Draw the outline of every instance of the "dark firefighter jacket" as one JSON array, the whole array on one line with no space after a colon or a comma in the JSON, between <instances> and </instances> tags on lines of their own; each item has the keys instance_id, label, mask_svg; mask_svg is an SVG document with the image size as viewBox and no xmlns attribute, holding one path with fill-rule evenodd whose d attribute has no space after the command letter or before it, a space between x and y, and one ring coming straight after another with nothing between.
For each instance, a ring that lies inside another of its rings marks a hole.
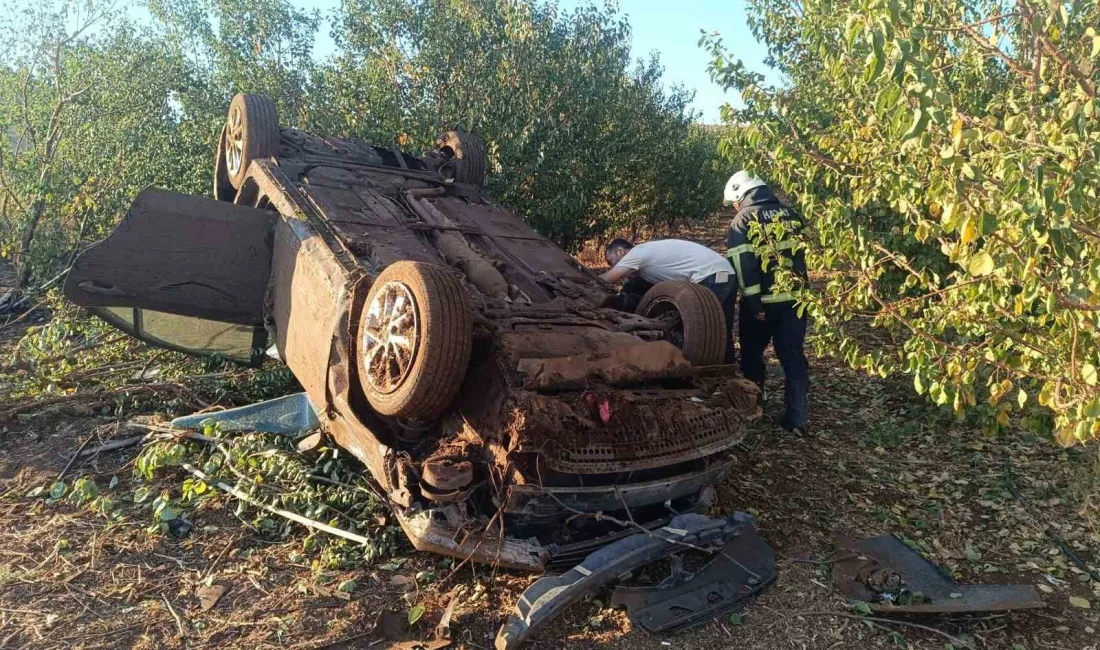
<instances>
[{"instance_id":1,"label":"dark firefighter jacket","mask_svg":"<svg viewBox=\"0 0 1100 650\"><path fill-rule=\"evenodd\" d=\"M804 224L802 217L794 210L782 204L770 189L765 186L752 189L746 195L738 212L733 219L727 238L727 256L735 269L743 299L743 306L754 315L761 313L764 305L794 300L790 293L773 294L771 290L774 281L773 270L762 271L761 262L749 237L749 224L755 221L765 225L780 220L792 221L795 231L800 230ZM802 279L807 277L806 265L803 250L795 250L795 242L792 238L774 243L776 248L783 256L793 260L793 269Z\"/></svg>"}]
</instances>

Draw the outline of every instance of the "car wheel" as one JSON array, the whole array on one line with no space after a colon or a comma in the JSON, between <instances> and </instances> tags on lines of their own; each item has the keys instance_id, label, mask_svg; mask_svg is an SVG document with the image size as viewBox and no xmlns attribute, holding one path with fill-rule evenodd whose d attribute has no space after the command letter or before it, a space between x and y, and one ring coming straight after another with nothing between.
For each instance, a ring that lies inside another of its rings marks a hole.
<instances>
[{"instance_id":1,"label":"car wheel","mask_svg":"<svg viewBox=\"0 0 1100 650\"><path fill-rule=\"evenodd\" d=\"M483 144L480 138L473 134L456 131L447 131L436 138L436 149L448 160L444 167L453 167L453 181L483 187L486 170L486 164Z\"/></svg>"},{"instance_id":2,"label":"car wheel","mask_svg":"<svg viewBox=\"0 0 1100 650\"><path fill-rule=\"evenodd\" d=\"M472 314L462 285L449 271L439 266L402 260L387 267L375 280L368 294L359 322L357 360L360 384L371 407L382 415L431 421L440 416L453 400L466 373L472 345Z\"/></svg>"},{"instance_id":3,"label":"car wheel","mask_svg":"<svg viewBox=\"0 0 1100 650\"><path fill-rule=\"evenodd\" d=\"M233 98L229 109L222 148L226 167L226 174L233 188L239 189L243 183L249 166L253 160L273 156L278 153L280 134L277 112L273 100L263 95L247 94L238 94Z\"/></svg>"},{"instance_id":4,"label":"car wheel","mask_svg":"<svg viewBox=\"0 0 1100 650\"><path fill-rule=\"evenodd\" d=\"M694 366L717 365L723 363L725 354L725 322L721 304L711 291L697 284L683 281L665 281L657 284L645 293L635 313L643 316L667 321L670 326L668 339L679 347L687 360Z\"/></svg>"},{"instance_id":5,"label":"car wheel","mask_svg":"<svg viewBox=\"0 0 1100 650\"><path fill-rule=\"evenodd\" d=\"M230 181L227 170L226 157L226 134L227 126L223 125L218 138L215 154L215 162L213 196L216 200L228 202L233 202L236 195L236 191Z\"/></svg>"}]
</instances>

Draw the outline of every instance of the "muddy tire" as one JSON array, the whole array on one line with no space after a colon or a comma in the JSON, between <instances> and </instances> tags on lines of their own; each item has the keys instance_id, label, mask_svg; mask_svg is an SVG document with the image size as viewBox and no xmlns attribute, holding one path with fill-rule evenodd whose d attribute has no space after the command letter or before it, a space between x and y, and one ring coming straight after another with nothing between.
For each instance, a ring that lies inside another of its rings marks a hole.
<instances>
[{"instance_id":1,"label":"muddy tire","mask_svg":"<svg viewBox=\"0 0 1100 650\"><path fill-rule=\"evenodd\" d=\"M216 200L228 202L233 202L236 195L236 190L231 183L227 171L225 141L226 126L223 125L218 137L215 154L214 182L213 189L213 195Z\"/></svg>"},{"instance_id":2,"label":"muddy tire","mask_svg":"<svg viewBox=\"0 0 1100 650\"><path fill-rule=\"evenodd\" d=\"M673 342L677 344L686 359L694 366L720 365L724 362L726 344L725 339L725 321L721 304L711 291L697 284L683 281L664 281L653 286L643 297L636 310L637 314L651 318L673 318L677 320L676 338Z\"/></svg>"},{"instance_id":3,"label":"muddy tire","mask_svg":"<svg viewBox=\"0 0 1100 650\"><path fill-rule=\"evenodd\" d=\"M274 156L278 153L280 138L280 130L275 104L268 96L251 94L237 94L230 104L221 150L225 153L219 155L219 159L224 157L227 178L233 188L240 189L245 179L249 166L253 160Z\"/></svg>"},{"instance_id":4,"label":"muddy tire","mask_svg":"<svg viewBox=\"0 0 1100 650\"><path fill-rule=\"evenodd\" d=\"M486 162L483 143L480 138L473 134L456 131L447 131L436 138L436 149L449 159L449 165L453 165L453 175L455 182L474 185L479 187L483 187L486 170Z\"/></svg>"},{"instance_id":5,"label":"muddy tire","mask_svg":"<svg viewBox=\"0 0 1100 650\"><path fill-rule=\"evenodd\" d=\"M382 415L428 421L438 418L454 399L467 370L472 344L472 314L462 285L447 269L435 265L401 260L389 266L376 278L367 297L359 323L356 355L360 384L371 407Z\"/></svg>"}]
</instances>

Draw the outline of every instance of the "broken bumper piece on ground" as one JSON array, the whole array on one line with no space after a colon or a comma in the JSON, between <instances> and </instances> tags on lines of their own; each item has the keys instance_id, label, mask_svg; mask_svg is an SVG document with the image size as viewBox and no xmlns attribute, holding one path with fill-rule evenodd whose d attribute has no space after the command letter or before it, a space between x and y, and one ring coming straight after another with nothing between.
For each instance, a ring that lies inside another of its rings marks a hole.
<instances>
[{"instance_id":1,"label":"broken bumper piece on ground","mask_svg":"<svg viewBox=\"0 0 1100 650\"><path fill-rule=\"evenodd\" d=\"M495 643L496 650L513 650L520 647L545 624L560 614L567 605L656 560L691 549L717 552L716 558L694 577L675 571L672 577L656 587L634 588L618 593L617 600L629 608L632 617L643 627L657 631L676 629L704 622L739 605L775 579L774 553L756 534L750 517L743 513L735 513L725 520L694 514L677 515L667 526L648 533L635 534L608 545L588 555L583 562L559 576L541 578L524 591L516 605L516 614L510 617L501 629Z\"/></svg>"},{"instance_id":2,"label":"broken bumper piece on ground","mask_svg":"<svg viewBox=\"0 0 1100 650\"><path fill-rule=\"evenodd\" d=\"M775 554L750 523L745 523L740 532L727 542L706 565L693 572L684 571L682 559L678 556L672 556L672 574L658 585L642 587L622 585L616 588L611 597L612 605L625 607L633 623L652 633L672 632L708 622L728 612L740 609L776 579Z\"/></svg>"},{"instance_id":3,"label":"broken bumper piece on ground","mask_svg":"<svg viewBox=\"0 0 1100 650\"><path fill-rule=\"evenodd\" d=\"M892 534L859 541L837 534L838 552L848 551L847 556L833 564L833 580L838 589L849 597L867 602L875 613L926 614L953 614L1004 611L1039 608L1045 606L1033 585L963 585L945 575L934 565Z\"/></svg>"}]
</instances>

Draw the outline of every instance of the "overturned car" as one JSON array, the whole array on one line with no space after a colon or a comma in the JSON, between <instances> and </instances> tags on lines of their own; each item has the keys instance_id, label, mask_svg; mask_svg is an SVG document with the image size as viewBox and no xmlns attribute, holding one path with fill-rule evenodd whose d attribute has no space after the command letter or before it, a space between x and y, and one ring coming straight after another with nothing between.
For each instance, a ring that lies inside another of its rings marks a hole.
<instances>
[{"instance_id":1,"label":"overturned car","mask_svg":"<svg viewBox=\"0 0 1100 650\"><path fill-rule=\"evenodd\" d=\"M456 131L443 134L432 151L418 157L389 148L280 128L273 101L260 95L234 97L215 157L213 200L148 188L109 237L79 256L65 283L65 296L125 331L158 346L259 364L271 344L296 376L318 411L326 435L360 459L388 496L397 519L416 548L523 570L573 565L596 549L636 532L608 522L625 519L647 527L665 526L675 514L705 507L712 484L727 472L748 421L758 416L758 389L724 364L723 313L712 293L691 283L664 282L651 289L637 314L604 307L613 289L484 193L485 153L477 137Z\"/></svg>"}]
</instances>

